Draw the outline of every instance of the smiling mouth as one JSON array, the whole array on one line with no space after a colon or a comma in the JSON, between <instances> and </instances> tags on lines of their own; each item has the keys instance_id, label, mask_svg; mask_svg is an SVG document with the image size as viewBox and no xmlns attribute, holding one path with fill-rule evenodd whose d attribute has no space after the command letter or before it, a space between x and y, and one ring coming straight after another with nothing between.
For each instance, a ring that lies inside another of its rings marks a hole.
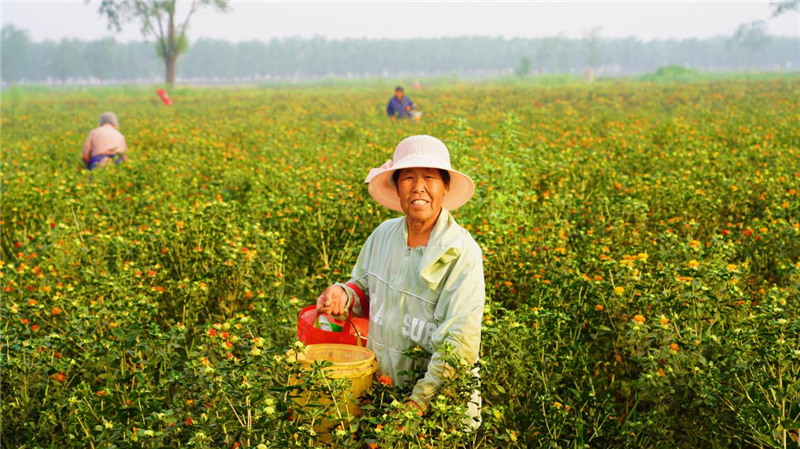
<instances>
[{"instance_id":1,"label":"smiling mouth","mask_svg":"<svg viewBox=\"0 0 800 449\"><path fill-rule=\"evenodd\" d=\"M409 203L413 206L423 206L428 204L429 202L429 201L421 199L415 199L417 200L413 200Z\"/></svg>"}]
</instances>

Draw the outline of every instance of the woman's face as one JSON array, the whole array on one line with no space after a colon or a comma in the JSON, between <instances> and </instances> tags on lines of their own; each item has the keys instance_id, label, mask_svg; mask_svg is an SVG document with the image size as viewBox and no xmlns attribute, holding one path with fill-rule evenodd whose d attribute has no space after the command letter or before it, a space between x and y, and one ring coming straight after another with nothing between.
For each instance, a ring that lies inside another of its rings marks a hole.
<instances>
[{"instance_id":1,"label":"woman's face","mask_svg":"<svg viewBox=\"0 0 800 449\"><path fill-rule=\"evenodd\" d=\"M431 168L409 168L401 170L397 182L397 189L402 209L405 214L409 219L426 221L437 218L441 210L444 196L449 192L449 186L445 185L439 170Z\"/></svg>"}]
</instances>

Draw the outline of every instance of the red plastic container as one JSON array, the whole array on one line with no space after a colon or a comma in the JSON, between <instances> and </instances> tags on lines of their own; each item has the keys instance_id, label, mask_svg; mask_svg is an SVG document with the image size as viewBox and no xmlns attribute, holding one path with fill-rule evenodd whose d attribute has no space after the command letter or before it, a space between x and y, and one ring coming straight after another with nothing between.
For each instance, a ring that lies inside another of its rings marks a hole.
<instances>
[{"instance_id":1,"label":"red plastic container","mask_svg":"<svg viewBox=\"0 0 800 449\"><path fill-rule=\"evenodd\" d=\"M314 327L314 322L319 314L316 310L316 305L310 305L302 310L299 315L297 330L297 338L307 345L331 343L352 345L366 347L369 328L369 323L367 318L352 317L352 309L345 321L338 320L328 315L323 315L333 323L343 327L342 332L335 332L327 331Z\"/></svg>"}]
</instances>

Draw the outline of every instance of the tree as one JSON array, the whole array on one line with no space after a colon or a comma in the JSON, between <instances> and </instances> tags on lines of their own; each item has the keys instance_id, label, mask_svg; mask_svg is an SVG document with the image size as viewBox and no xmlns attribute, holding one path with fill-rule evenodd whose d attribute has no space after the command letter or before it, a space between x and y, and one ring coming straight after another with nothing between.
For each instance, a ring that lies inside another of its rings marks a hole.
<instances>
[{"instance_id":1,"label":"tree","mask_svg":"<svg viewBox=\"0 0 800 449\"><path fill-rule=\"evenodd\" d=\"M748 69L752 69L752 61L754 54L763 48L769 41L769 37L767 33L766 23L763 21L755 21L748 24L741 24L733 34L731 41L734 46L743 50L747 53L748 63Z\"/></svg>"},{"instance_id":2,"label":"tree","mask_svg":"<svg viewBox=\"0 0 800 449\"><path fill-rule=\"evenodd\" d=\"M88 74L83 63L86 44L82 41L76 39L62 38L55 47L49 63L50 72L54 78L63 81L75 78L80 78Z\"/></svg>"},{"instance_id":3,"label":"tree","mask_svg":"<svg viewBox=\"0 0 800 449\"><path fill-rule=\"evenodd\" d=\"M601 39L600 34L603 28L599 27L595 27L584 31L583 43L586 56L586 63L589 69L593 69L600 65L601 59L601 48L600 50Z\"/></svg>"},{"instance_id":4,"label":"tree","mask_svg":"<svg viewBox=\"0 0 800 449\"><path fill-rule=\"evenodd\" d=\"M515 73L517 77L523 78L529 75L531 71L532 63L530 56L524 54L520 59L515 69Z\"/></svg>"},{"instance_id":5,"label":"tree","mask_svg":"<svg viewBox=\"0 0 800 449\"><path fill-rule=\"evenodd\" d=\"M9 82L15 82L25 78L26 73L30 59L30 39L27 31L19 29L10 24L2 28L2 58L0 62L2 66L2 80Z\"/></svg>"},{"instance_id":6,"label":"tree","mask_svg":"<svg viewBox=\"0 0 800 449\"><path fill-rule=\"evenodd\" d=\"M777 2L770 3L773 8L773 17L778 16L786 12L794 10L800 10L800 0L787 0L789 1Z\"/></svg>"},{"instance_id":7,"label":"tree","mask_svg":"<svg viewBox=\"0 0 800 449\"><path fill-rule=\"evenodd\" d=\"M101 80L108 80L115 74L115 70L120 60L120 49L116 41L112 38L105 38L96 41L92 41L87 44L85 56L90 75Z\"/></svg>"},{"instance_id":8,"label":"tree","mask_svg":"<svg viewBox=\"0 0 800 449\"><path fill-rule=\"evenodd\" d=\"M176 24L176 5L179 0L102 0L98 10L99 14L106 17L109 23L109 28L120 31L123 23L135 21L140 23L144 38L153 37L156 41L156 49L159 56L165 64L167 85L174 86L175 66L178 58L189 47L186 33L190 19L199 8L211 5L220 11L227 11L228 0L191 0L189 12L183 22Z\"/></svg>"}]
</instances>

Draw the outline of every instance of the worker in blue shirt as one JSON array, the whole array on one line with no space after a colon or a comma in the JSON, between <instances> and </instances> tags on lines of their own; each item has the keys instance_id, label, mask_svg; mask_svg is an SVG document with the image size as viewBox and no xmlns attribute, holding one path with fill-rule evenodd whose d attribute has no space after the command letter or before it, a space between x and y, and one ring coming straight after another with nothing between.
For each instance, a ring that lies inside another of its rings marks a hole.
<instances>
[{"instance_id":1,"label":"worker in blue shirt","mask_svg":"<svg viewBox=\"0 0 800 449\"><path fill-rule=\"evenodd\" d=\"M392 120L396 120L398 118L410 118L410 111L414 108L414 104L410 98L404 96L404 91L401 86L397 86L395 90L395 95L390 100L387 106L387 114Z\"/></svg>"}]
</instances>

